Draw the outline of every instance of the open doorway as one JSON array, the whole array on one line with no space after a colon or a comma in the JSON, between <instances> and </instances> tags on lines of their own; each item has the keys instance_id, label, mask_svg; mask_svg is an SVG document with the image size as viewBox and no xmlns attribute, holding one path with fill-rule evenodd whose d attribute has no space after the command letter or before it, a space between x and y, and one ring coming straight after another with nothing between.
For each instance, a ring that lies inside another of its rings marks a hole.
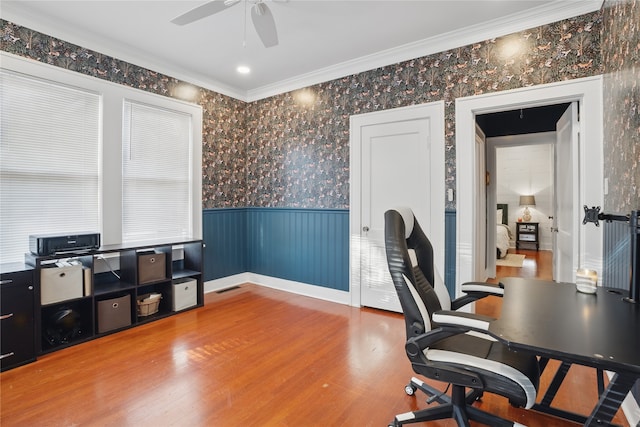
<instances>
[{"instance_id":1,"label":"open doorway","mask_svg":"<svg viewBox=\"0 0 640 427\"><path fill-rule=\"evenodd\" d=\"M487 278L496 278L496 265L516 267L526 264L528 269L552 271L552 265L537 265L541 262L552 263L555 240L553 235L555 210L554 195L554 155L557 123L571 103L561 103L476 115L476 123L484 135L487 176L486 183L486 207L487 213L485 265ZM538 256L537 251L547 251L552 253Z\"/></svg>"},{"instance_id":2,"label":"open doorway","mask_svg":"<svg viewBox=\"0 0 640 427\"><path fill-rule=\"evenodd\" d=\"M602 76L591 77L528 87L501 92L457 98L455 104L456 208L456 283L486 280L485 256L486 246L484 239L486 232L486 209L479 209L480 199L484 205L487 199L478 195L479 183L486 180L485 168L480 165L477 146L475 116L483 114L563 103L579 103L581 119L572 135L579 135L579 149L574 157L576 164L572 170L578 179L579 187L569 202L574 210L571 215L575 227L571 234L577 242L572 254L577 265L600 271L602 266L602 233L600 228L581 226L583 206L603 206L602 99ZM456 296L462 293L457 285Z\"/></svg>"}]
</instances>

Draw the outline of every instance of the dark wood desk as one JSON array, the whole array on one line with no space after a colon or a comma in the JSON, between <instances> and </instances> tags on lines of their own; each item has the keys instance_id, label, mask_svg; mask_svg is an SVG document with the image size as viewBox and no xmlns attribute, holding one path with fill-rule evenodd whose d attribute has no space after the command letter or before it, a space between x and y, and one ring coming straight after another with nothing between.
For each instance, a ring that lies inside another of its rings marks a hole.
<instances>
[{"instance_id":1,"label":"dark wood desk","mask_svg":"<svg viewBox=\"0 0 640 427\"><path fill-rule=\"evenodd\" d=\"M566 362L566 366L574 363L615 372L590 416L578 418L585 426L608 425L633 385L640 377L640 304L633 304L622 300L626 293L599 288L596 294L585 294L577 292L574 284L515 278L501 279L505 287L501 315L489 327L490 333L514 349L531 351L537 355ZM556 414L563 411L545 411ZM544 411L545 407L537 407ZM550 400L546 405L550 407Z\"/></svg>"}]
</instances>

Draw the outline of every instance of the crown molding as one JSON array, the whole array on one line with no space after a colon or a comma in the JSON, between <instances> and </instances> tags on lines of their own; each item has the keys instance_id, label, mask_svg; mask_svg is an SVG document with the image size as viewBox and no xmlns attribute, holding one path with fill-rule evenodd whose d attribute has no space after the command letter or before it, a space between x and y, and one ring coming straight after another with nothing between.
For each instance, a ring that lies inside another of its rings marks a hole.
<instances>
[{"instance_id":1,"label":"crown molding","mask_svg":"<svg viewBox=\"0 0 640 427\"><path fill-rule=\"evenodd\" d=\"M262 87L247 91L245 101L251 102L332 80L374 69L426 56L455 48L506 35L600 10L605 0L573 0L565 1L561 0L504 18L494 20L468 27L463 30L453 31L429 38L355 59Z\"/></svg>"},{"instance_id":2,"label":"crown molding","mask_svg":"<svg viewBox=\"0 0 640 427\"><path fill-rule=\"evenodd\" d=\"M601 9L604 0L559 0L552 3L543 5L528 11L450 32L334 65L247 91L236 88L181 68L174 63L169 64L156 60L133 48L91 36L79 29L69 25L62 25L36 13L25 14L21 8L14 9L13 2L3 2L1 18L17 24L92 50L221 94L245 102L252 102L295 90L381 67L394 64L513 33L592 12Z\"/></svg>"}]
</instances>

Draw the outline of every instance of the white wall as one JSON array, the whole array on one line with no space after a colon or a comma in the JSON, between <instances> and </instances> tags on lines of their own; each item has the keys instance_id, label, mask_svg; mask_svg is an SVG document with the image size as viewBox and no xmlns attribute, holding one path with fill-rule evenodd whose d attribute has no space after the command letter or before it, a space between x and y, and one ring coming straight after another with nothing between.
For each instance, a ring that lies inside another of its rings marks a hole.
<instances>
[{"instance_id":1,"label":"white wall","mask_svg":"<svg viewBox=\"0 0 640 427\"><path fill-rule=\"evenodd\" d=\"M514 240L516 236L515 224L519 218L523 216L524 207L519 206L519 196L534 194L537 206L529 208L532 218L530 222L539 222L540 249L552 250L552 238L550 230L552 223L548 217L553 215L553 144L549 142L551 135L555 138L555 133L545 133L540 135L533 134L514 137L505 137L511 140L510 146L502 145L496 148L496 187L497 203L505 203L509 205L509 226ZM487 138L488 143L500 142L501 138ZM523 138L527 138L526 145L513 145L524 142ZM515 248L515 240L510 245Z\"/></svg>"}]
</instances>

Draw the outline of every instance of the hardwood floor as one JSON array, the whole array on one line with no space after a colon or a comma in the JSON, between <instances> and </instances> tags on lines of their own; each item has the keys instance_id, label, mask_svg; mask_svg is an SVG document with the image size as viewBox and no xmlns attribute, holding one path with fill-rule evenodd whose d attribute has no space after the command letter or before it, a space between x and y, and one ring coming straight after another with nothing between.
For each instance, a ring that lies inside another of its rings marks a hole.
<instances>
[{"instance_id":1,"label":"hardwood floor","mask_svg":"<svg viewBox=\"0 0 640 427\"><path fill-rule=\"evenodd\" d=\"M413 373L404 352L404 322L401 315L365 308L360 309L247 284L228 292L206 294L206 306L40 357L37 362L0 374L0 424L4 427L27 426L385 426L396 414L427 406L423 396L407 397L402 389ZM559 406L586 413L596 402L595 374L588 369L572 369L558 396ZM577 425L559 419L511 407L504 398L487 395L477 406L532 427ZM500 299L477 303L479 312L499 311ZM539 276L541 269L525 262L523 269ZM431 426L454 426L452 419L427 424ZM623 424L620 412L615 421Z\"/></svg>"},{"instance_id":2,"label":"hardwood floor","mask_svg":"<svg viewBox=\"0 0 640 427\"><path fill-rule=\"evenodd\" d=\"M517 277L538 279L545 280L553 280L552 261L552 251L518 250L510 248L508 253L525 255L522 267L513 267L497 266L496 271L496 278L487 280L487 282L494 283L498 283L501 277ZM494 317L498 317L501 300L500 298L489 298L476 302L476 312Z\"/></svg>"}]
</instances>

